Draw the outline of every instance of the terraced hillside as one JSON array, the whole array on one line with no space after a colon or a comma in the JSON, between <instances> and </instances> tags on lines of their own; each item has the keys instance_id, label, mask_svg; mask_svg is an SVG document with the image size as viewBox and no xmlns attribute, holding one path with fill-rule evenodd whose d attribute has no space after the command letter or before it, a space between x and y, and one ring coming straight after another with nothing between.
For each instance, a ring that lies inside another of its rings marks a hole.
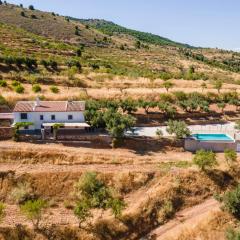
<instances>
[{"instance_id":1,"label":"terraced hillside","mask_svg":"<svg viewBox=\"0 0 240 240\"><path fill-rule=\"evenodd\" d=\"M154 35L130 30L107 21L101 20L81 20L60 16L55 13L49 13L36 10L30 10L19 6L3 3L0 7L0 51L1 61L0 65L2 78L8 82L8 87L0 88L4 96L11 99L30 98L36 94L30 90L33 84L40 84L42 89L41 94L48 98L57 98L61 99L72 97L77 98L85 92L80 89L86 89L90 95L94 97L106 95L112 97L117 94L122 96L122 90L127 88L130 95L141 95L143 91L151 95L153 89L158 93L165 92L164 81L172 81L175 91L182 90L189 92L201 89L204 83L208 89L215 88L215 82L220 81L224 83L224 88L237 90L240 78L239 71L240 54L216 49L197 49ZM25 89L24 94L14 93L14 89L11 85L14 80L23 84ZM33 68L25 65L23 57L35 61L37 66ZM54 85L60 89L58 95L52 94L49 88Z\"/></svg>"}]
</instances>

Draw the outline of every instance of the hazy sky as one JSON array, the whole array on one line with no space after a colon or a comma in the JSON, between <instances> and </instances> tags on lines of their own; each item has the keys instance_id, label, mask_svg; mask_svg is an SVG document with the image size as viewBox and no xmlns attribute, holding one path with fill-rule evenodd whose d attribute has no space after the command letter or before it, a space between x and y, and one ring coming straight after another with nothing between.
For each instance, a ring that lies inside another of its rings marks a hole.
<instances>
[{"instance_id":1,"label":"hazy sky","mask_svg":"<svg viewBox=\"0 0 240 240\"><path fill-rule=\"evenodd\" d=\"M240 21L240 0L9 0L8 2L19 4L20 2L25 6L32 4L39 10L53 11L62 15L67 15L80 18L97 18L110 20L116 23L133 29L150 32L179 42L186 43L196 46L225 48L226 49L240 50L240 32L238 28Z\"/></svg>"}]
</instances>

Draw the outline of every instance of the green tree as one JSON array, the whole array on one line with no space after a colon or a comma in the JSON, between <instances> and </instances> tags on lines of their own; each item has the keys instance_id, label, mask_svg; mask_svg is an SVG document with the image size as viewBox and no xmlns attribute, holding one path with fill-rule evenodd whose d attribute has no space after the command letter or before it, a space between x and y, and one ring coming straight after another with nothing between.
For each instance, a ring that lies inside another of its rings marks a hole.
<instances>
[{"instance_id":1,"label":"green tree","mask_svg":"<svg viewBox=\"0 0 240 240\"><path fill-rule=\"evenodd\" d=\"M174 84L170 81L165 81L162 85L167 91L168 93L169 89L170 89L174 87Z\"/></svg>"},{"instance_id":2,"label":"green tree","mask_svg":"<svg viewBox=\"0 0 240 240\"><path fill-rule=\"evenodd\" d=\"M40 85L38 84L34 84L32 87L32 91L35 93L41 92L41 90L42 90Z\"/></svg>"},{"instance_id":3,"label":"green tree","mask_svg":"<svg viewBox=\"0 0 240 240\"><path fill-rule=\"evenodd\" d=\"M222 109L221 110L223 114L224 112L225 107L226 109L226 103L224 102L220 102L217 104L218 108Z\"/></svg>"},{"instance_id":4,"label":"green tree","mask_svg":"<svg viewBox=\"0 0 240 240\"><path fill-rule=\"evenodd\" d=\"M19 94L20 94L24 93L25 89L21 84L15 87L14 88L15 92Z\"/></svg>"},{"instance_id":5,"label":"green tree","mask_svg":"<svg viewBox=\"0 0 240 240\"><path fill-rule=\"evenodd\" d=\"M157 102L153 101L149 101L142 99L140 99L138 104L139 106L140 107L144 109L146 114L150 113L149 112L149 108L153 108L157 107Z\"/></svg>"},{"instance_id":6,"label":"green tree","mask_svg":"<svg viewBox=\"0 0 240 240\"><path fill-rule=\"evenodd\" d=\"M63 125L65 124L59 123L55 123L53 126L53 136L54 140L57 140L57 134L59 129L65 126Z\"/></svg>"},{"instance_id":7,"label":"green tree","mask_svg":"<svg viewBox=\"0 0 240 240\"><path fill-rule=\"evenodd\" d=\"M114 148L122 139L123 139L124 135L127 130L131 130L133 126L134 126L136 121L135 118L129 115L125 115L118 112L114 112L113 110L109 110L104 114L103 118L106 123L106 128L110 135L112 136L113 140L112 144Z\"/></svg>"},{"instance_id":8,"label":"green tree","mask_svg":"<svg viewBox=\"0 0 240 240\"><path fill-rule=\"evenodd\" d=\"M225 149L224 153L225 159L227 163L231 168L233 165L237 160L237 154L235 150L229 149Z\"/></svg>"},{"instance_id":9,"label":"green tree","mask_svg":"<svg viewBox=\"0 0 240 240\"><path fill-rule=\"evenodd\" d=\"M221 80L217 80L216 82L215 80L214 86L215 88L218 92L219 94L221 89L222 89L223 83Z\"/></svg>"},{"instance_id":10,"label":"green tree","mask_svg":"<svg viewBox=\"0 0 240 240\"><path fill-rule=\"evenodd\" d=\"M32 200L26 201L22 206L21 204L20 208L22 212L32 223L35 229L39 229L39 226L43 216L44 211L47 207L47 203L44 201L40 199L36 200Z\"/></svg>"},{"instance_id":11,"label":"green tree","mask_svg":"<svg viewBox=\"0 0 240 240\"><path fill-rule=\"evenodd\" d=\"M212 151L198 150L195 155L193 159L193 163L199 167L201 171L205 171L210 168L212 168L217 165L217 163L216 154L213 152Z\"/></svg>"},{"instance_id":12,"label":"green tree","mask_svg":"<svg viewBox=\"0 0 240 240\"><path fill-rule=\"evenodd\" d=\"M51 92L56 94L59 93L59 88L56 86L51 86L50 88Z\"/></svg>"},{"instance_id":13,"label":"green tree","mask_svg":"<svg viewBox=\"0 0 240 240\"><path fill-rule=\"evenodd\" d=\"M79 180L75 185L76 207L75 205L74 214L79 218L79 227L83 228L83 223L84 223L91 227L92 231L92 227L88 221L92 218L91 209L99 209L103 211L109 209L111 209L115 217L120 217L123 209L124 209L125 205L124 201L117 195L115 191L106 185L106 183L99 179L95 172L87 172L81 176Z\"/></svg>"},{"instance_id":14,"label":"green tree","mask_svg":"<svg viewBox=\"0 0 240 240\"><path fill-rule=\"evenodd\" d=\"M172 135L172 134L175 135L176 139L181 139L190 135L191 133L185 122L181 121L173 120L169 120L167 123L167 129L166 129L168 133Z\"/></svg>"},{"instance_id":15,"label":"green tree","mask_svg":"<svg viewBox=\"0 0 240 240\"><path fill-rule=\"evenodd\" d=\"M137 111L137 105L136 101L132 100L134 99L128 98L124 100L121 100L120 102L120 106L122 109L124 113L132 114L130 113L135 112Z\"/></svg>"},{"instance_id":16,"label":"green tree","mask_svg":"<svg viewBox=\"0 0 240 240\"><path fill-rule=\"evenodd\" d=\"M207 88L207 84L204 82L201 84L202 92Z\"/></svg>"},{"instance_id":17,"label":"green tree","mask_svg":"<svg viewBox=\"0 0 240 240\"><path fill-rule=\"evenodd\" d=\"M135 42L135 47L136 49L140 49L141 47L141 42L139 40Z\"/></svg>"},{"instance_id":18,"label":"green tree","mask_svg":"<svg viewBox=\"0 0 240 240\"><path fill-rule=\"evenodd\" d=\"M136 121L134 117L127 115L122 114L118 112L115 112L111 110L109 110L104 114L103 118L106 123L106 128L109 133L113 139L112 143L113 147L116 147L122 140L124 136L124 134L127 130L131 130L134 125Z\"/></svg>"},{"instance_id":19,"label":"green tree","mask_svg":"<svg viewBox=\"0 0 240 240\"><path fill-rule=\"evenodd\" d=\"M6 80L1 80L0 78L0 87L7 87L7 84Z\"/></svg>"}]
</instances>

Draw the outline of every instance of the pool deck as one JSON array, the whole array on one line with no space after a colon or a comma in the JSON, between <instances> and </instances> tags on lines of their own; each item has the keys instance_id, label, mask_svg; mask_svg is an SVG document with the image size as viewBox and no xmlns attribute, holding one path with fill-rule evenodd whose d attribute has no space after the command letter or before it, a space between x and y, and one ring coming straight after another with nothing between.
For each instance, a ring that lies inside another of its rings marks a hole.
<instances>
[{"instance_id":1,"label":"pool deck","mask_svg":"<svg viewBox=\"0 0 240 240\"><path fill-rule=\"evenodd\" d=\"M201 134L208 133L222 133L230 135L228 136L234 137L235 129L234 130L235 123L231 122L229 122L225 124L216 124L196 125L190 125L188 126L192 134L194 134L199 133L197 134L203 133ZM165 126L162 126L158 127L135 127L134 129L134 133L129 132L125 135L130 136L150 137L157 137L156 132L159 128L162 132L164 137L168 137L172 136L168 134L166 130L167 127Z\"/></svg>"}]
</instances>

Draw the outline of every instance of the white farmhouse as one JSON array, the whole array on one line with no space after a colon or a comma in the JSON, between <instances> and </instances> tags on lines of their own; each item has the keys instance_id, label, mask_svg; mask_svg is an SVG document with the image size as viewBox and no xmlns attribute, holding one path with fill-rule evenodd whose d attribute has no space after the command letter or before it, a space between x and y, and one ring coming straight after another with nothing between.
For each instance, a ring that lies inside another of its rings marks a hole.
<instances>
[{"instance_id":1,"label":"white farmhouse","mask_svg":"<svg viewBox=\"0 0 240 240\"><path fill-rule=\"evenodd\" d=\"M46 128L51 128L54 124L59 123L63 124L64 128L85 128L90 126L85 122L84 114L85 108L85 101L40 101L37 97L36 101L18 101L13 111L14 122L13 124L20 122L29 122L33 123L33 126L26 127L25 130L38 130Z\"/></svg>"}]
</instances>

